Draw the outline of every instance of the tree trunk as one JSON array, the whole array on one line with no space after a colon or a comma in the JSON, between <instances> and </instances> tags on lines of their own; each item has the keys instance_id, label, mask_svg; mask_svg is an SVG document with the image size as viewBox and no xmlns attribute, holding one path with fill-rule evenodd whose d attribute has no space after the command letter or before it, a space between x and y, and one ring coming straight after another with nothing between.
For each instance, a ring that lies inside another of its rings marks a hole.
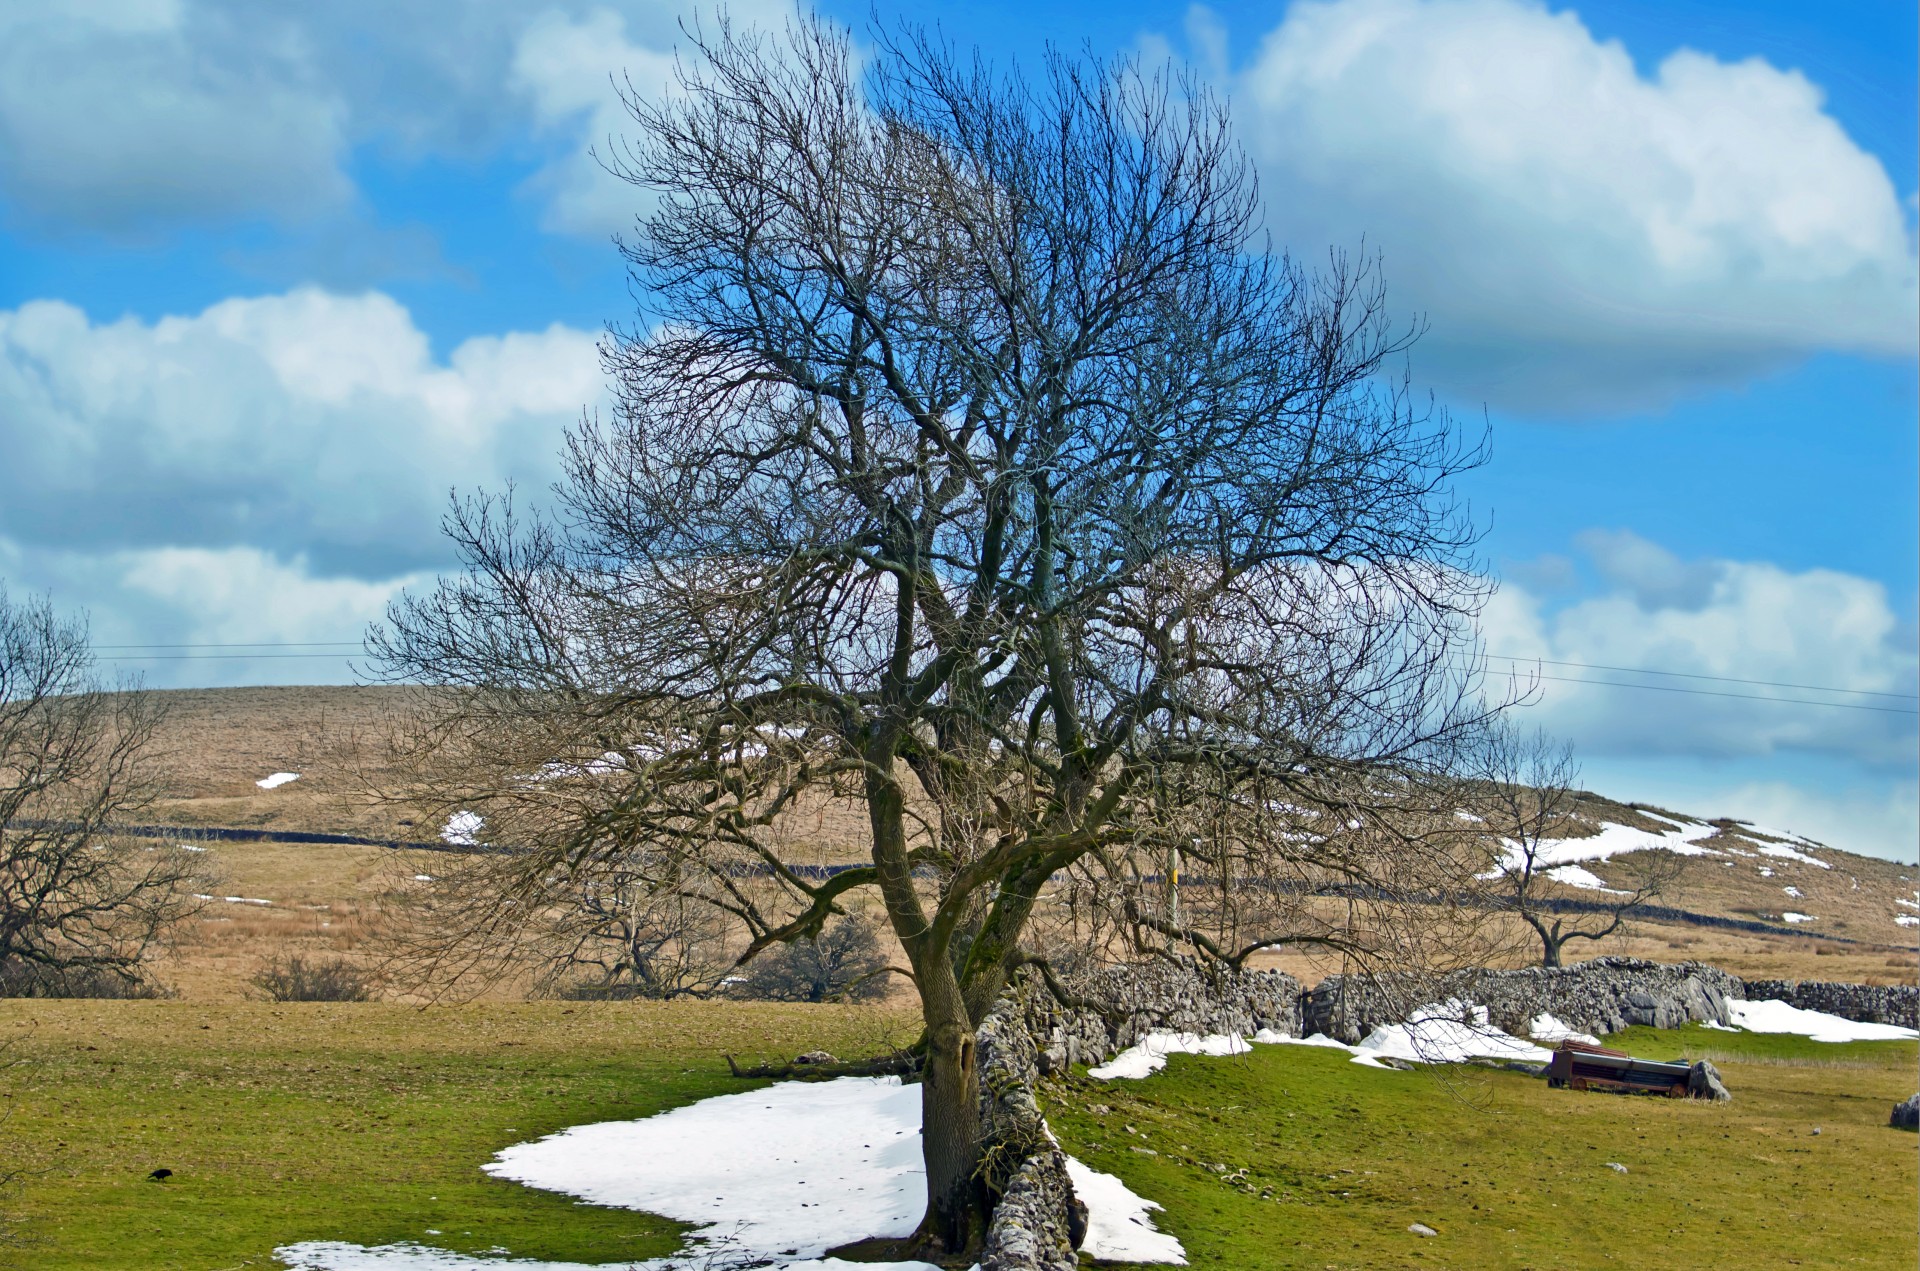
<instances>
[{"instance_id":1,"label":"tree trunk","mask_svg":"<svg viewBox=\"0 0 1920 1271\"><path fill-rule=\"evenodd\" d=\"M977 1176L981 1145L974 1035L963 1014L936 1023L928 1010L929 1044L922 1080L922 1145L927 1174L927 1213L920 1230L950 1254L967 1254L976 1250L984 1234L985 1194Z\"/></svg>"},{"instance_id":2,"label":"tree trunk","mask_svg":"<svg viewBox=\"0 0 1920 1271\"><path fill-rule=\"evenodd\" d=\"M891 923L912 965L921 1002L927 1045L922 1075L922 1148L927 1180L927 1209L914 1243L935 1244L947 1255L972 1254L984 1237L986 1196L977 1176L981 1150L974 1026L946 943L936 940L915 890L903 825L904 799L892 780L892 744L883 737L868 752L867 803L873 838L873 855Z\"/></svg>"}]
</instances>

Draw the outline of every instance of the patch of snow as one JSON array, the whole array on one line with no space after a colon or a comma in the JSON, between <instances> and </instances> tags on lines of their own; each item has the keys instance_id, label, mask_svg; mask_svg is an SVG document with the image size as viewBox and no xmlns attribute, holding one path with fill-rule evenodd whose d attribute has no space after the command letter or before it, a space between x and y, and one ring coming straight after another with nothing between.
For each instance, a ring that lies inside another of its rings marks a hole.
<instances>
[{"instance_id":1,"label":"patch of snow","mask_svg":"<svg viewBox=\"0 0 1920 1271\"><path fill-rule=\"evenodd\" d=\"M1547 871L1548 877L1563 884L1581 889L1594 890L1619 895L1627 895L1629 892L1607 886L1602 879L1583 867L1576 865L1563 865Z\"/></svg>"},{"instance_id":2,"label":"patch of snow","mask_svg":"<svg viewBox=\"0 0 1920 1271\"><path fill-rule=\"evenodd\" d=\"M452 814L440 831L439 838L449 844L459 846L476 846L478 834L484 826L484 819L477 813L465 809Z\"/></svg>"},{"instance_id":3,"label":"patch of snow","mask_svg":"<svg viewBox=\"0 0 1920 1271\"><path fill-rule=\"evenodd\" d=\"M1783 892L1790 897L1797 898L1801 898L1803 895L1802 891L1796 886L1790 885L1783 887Z\"/></svg>"},{"instance_id":4,"label":"patch of snow","mask_svg":"<svg viewBox=\"0 0 1920 1271\"><path fill-rule=\"evenodd\" d=\"M1791 911L1781 914L1784 921L1791 924L1804 923L1818 920L1815 916L1803 914Z\"/></svg>"},{"instance_id":5,"label":"patch of snow","mask_svg":"<svg viewBox=\"0 0 1920 1271\"><path fill-rule=\"evenodd\" d=\"M1763 877L1770 877L1774 876L1774 871L1770 868L1761 865L1758 869L1759 875Z\"/></svg>"},{"instance_id":6,"label":"patch of snow","mask_svg":"<svg viewBox=\"0 0 1920 1271\"><path fill-rule=\"evenodd\" d=\"M1350 1045L1318 1033L1301 1039L1263 1030L1255 1036L1254 1041L1328 1048L1347 1052L1355 1063L1376 1068L1390 1067L1380 1061L1386 1058L1423 1063L1461 1063L1480 1057L1543 1064L1551 1059L1549 1051L1491 1027L1485 1007L1452 1000L1418 1008L1406 1023L1377 1027L1359 1045ZM1546 1020L1551 1027L1566 1028L1548 1014L1532 1021L1537 1028ZM1564 1035L1587 1041L1586 1035L1567 1032L1545 1039L1558 1041Z\"/></svg>"},{"instance_id":7,"label":"patch of snow","mask_svg":"<svg viewBox=\"0 0 1920 1271\"><path fill-rule=\"evenodd\" d=\"M1665 850L1684 856L1719 855L1718 849L1700 846L1697 841L1718 833L1717 827L1705 824L1672 822L1676 828L1663 834L1603 822L1596 834L1580 838L1542 839L1533 852L1533 867L1538 871L1551 871L1557 867L1610 858L1627 853L1648 850ZM1499 867L1481 878L1496 878L1503 872L1513 872L1526 866L1527 855L1524 845L1507 839L1503 844L1504 857Z\"/></svg>"},{"instance_id":8,"label":"patch of snow","mask_svg":"<svg viewBox=\"0 0 1920 1271\"><path fill-rule=\"evenodd\" d=\"M1459 1063L1480 1057L1544 1064L1552 1058L1548 1051L1496 1029L1489 1023L1487 1008L1453 999L1440 1003L1430 1003L1412 1012L1405 1023L1377 1027L1356 1047L1359 1052L1375 1058L1389 1057L1425 1063Z\"/></svg>"},{"instance_id":9,"label":"patch of snow","mask_svg":"<svg viewBox=\"0 0 1920 1271\"><path fill-rule=\"evenodd\" d=\"M274 1251L294 1271L685 1271L753 1267L768 1271L936 1271L925 1262L855 1263L823 1256L826 1248L868 1236L900 1237L911 1233L923 1213L925 1179L919 1134L921 1090L892 1078L842 1078L820 1083L788 1082L760 1090L719 1096L641 1120L584 1125L504 1150L484 1170L497 1177L604 1205L642 1210L696 1225L686 1250L669 1258L599 1266L470 1256L410 1243L370 1247L341 1242L308 1242ZM1185 1263L1178 1240L1155 1230L1146 1212L1159 1206L1132 1193L1120 1181L1067 1158L1076 1191L1089 1206L1089 1251L1102 1258Z\"/></svg>"},{"instance_id":10,"label":"patch of snow","mask_svg":"<svg viewBox=\"0 0 1920 1271\"><path fill-rule=\"evenodd\" d=\"M228 903L235 903L262 906L271 906L274 902L268 899L252 898L237 896L227 896L220 898Z\"/></svg>"},{"instance_id":11,"label":"patch of snow","mask_svg":"<svg viewBox=\"0 0 1920 1271\"><path fill-rule=\"evenodd\" d=\"M598 1264L542 1261L495 1256L473 1256L411 1243L369 1247L343 1242L313 1242L277 1248L274 1255L292 1271L702 1271L709 1266L732 1266L740 1264L692 1262L677 1258ZM833 1258L766 1263L763 1271L939 1271L933 1264L914 1262L861 1263Z\"/></svg>"},{"instance_id":12,"label":"patch of snow","mask_svg":"<svg viewBox=\"0 0 1920 1271\"><path fill-rule=\"evenodd\" d=\"M1319 1033L1304 1038L1280 1033L1264 1028L1255 1033L1253 1040L1260 1043L1302 1045L1338 1049L1352 1053L1355 1048Z\"/></svg>"},{"instance_id":13,"label":"patch of snow","mask_svg":"<svg viewBox=\"0 0 1920 1271\"><path fill-rule=\"evenodd\" d=\"M1702 1022L1701 1027L1708 1029L1717 1031L1738 1032L1742 1030L1732 1025L1724 1024L1715 1021L1709 1020Z\"/></svg>"},{"instance_id":14,"label":"patch of snow","mask_svg":"<svg viewBox=\"0 0 1920 1271\"><path fill-rule=\"evenodd\" d=\"M413 876L413 881L433 881L433 876L426 874L417 874Z\"/></svg>"},{"instance_id":15,"label":"patch of snow","mask_svg":"<svg viewBox=\"0 0 1920 1271\"><path fill-rule=\"evenodd\" d=\"M1529 1034L1534 1040L1551 1043L1572 1040L1598 1045L1598 1037L1576 1031L1549 1013L1542 1012L1529 1023Z\"/></svg>"},{"instance_id":16,"label":"patch of snow","mask_svg":"<svg viewBox=\"0 0 1920 1271\"><path fill-rule=\"evenodd\" d=\"M1920 916L1901 914L1897 914L1894 918L1895 923L1902 926L1920 926Z\"/></svg>"},{"instance_id":17,"label":"patch of snow","mask_svg":"<svg viewBox=\"0 0 1920 1271\"><path fill-rule=\"evenodd\" d=\"M1766 838L1813 847L1826 846L1797 833L1772 828L1752 822L1736 820L1731 823L1738 828L1733 832L1744 834L1750 832Z\"/></svg>"},{"instance_id":18,"label":"patch of snow","mask_svg":"<svg viewBox=\"0 0 1920 1271\"><path fill-rule=\"evenodd\" d=\"M640 1120L588 1124L507 1148L483 1169L496 1177L608 1206L643 1210L696 1225L690 1239L710 1250L727 1240L762 1254L818 1259L828 1248L867 1237L903 1237L911 1233L924 1213L924 1169L919 1135L921 1090L892 1078L843 1078L826 1082L787 1082L758 1091L720 1096Z\"/></svg>"},{"instance_id":19,"label":"patch of snow","mask_svg":"<svg viewBox=\"0 0 1920 1271\"><path fill-rule=\"evenodd\" d=\"M1132 1193L1118 1178L1093 1170L1069 1155L1066 1165L1075 1193L1088 1207L1088 1233L1081 1250L1097 1260L1186 1265L1183 1247L1177 1238L1154 1227L1148 1211L1161 1209L1161 1205Z\"/></svg>"},{"instance_id":20,"label":"patch of snow","mask_svg":"<svg viewBox=\"0 0 1920 1271\"><path fill-rule=\"evenodd\" d=\"M1790 859L1813 865L1823 869L1832 869L1831 863L1823 861L1790 847L1778 845L1760 845L1759 850L1762 854L1772 857Z\"/></svg>"},{"instance_id":21,"label":"patch of snow","mask_svg":"<svg viewBox=\"0 0 1920 1271\"><path fill-rule=\"evenodd\" d=\"M1455 809L1455 817L1460 820L1475 823L1483 823L1485 818L1463 809Z\"/></svg>"},{"instance_id":22,"label":"patch of snow","mask_svg":"<svg viewBox=\"0 0 1920 1271\"><path fill-rule=\"evenodd\" d=\"M290 772L275 772L266 777L255 782L257 787L270 790L299 779L301 774Z\"/></svg>"},{"instance_id":23,"label":"patch of snow","mask_svg":"<svg viewBox=\"0 0 1920 1271\"><path fill-rule=\"evenodd\" d=\"M190 852L201 853L211 850L202 845L184 843L178 844L179 850Z\"/></svg>"},{"instance_id":24,"label":"patch of snow","mask_svg":"<svg viewBox=\"0 0 1920 1271\"><path fill-rule=\"evenodd\" d=\"M1778 1000L1753 1001L1729 1000L1728 1007L1732 1023L1752 1032L1800 1034L1821 1042L1842 1042L1860 1040L1888 1040L1920 1038L1920 1032L1892 1025L1853 1021L1827 1013L1800 1009Z\"/></svg>"},{"instance_id":25,"label":"patch of snow","mask_svg":"<svg viewBox=\"0 0 1920 1271\"><path fill-rule=\"evenodd\" d=\"M1203 1037L1197 1034L1154 1031L1132 1047L1115 1055L1102 1065L1089 1069L1089 1076L1101 1079L1141 1079L1164 1067L1169 1054L1184 1053L1220 1056L1244 1053L1251 1048L1243 1037L1216 1034Z\"/></svg>"},{"instance_id":26,"label":"patch of snow","mask_svg":"<svg viewBox=\"0 0 1920 1271\"><path fill-rule=\"evenodd\" d=\"M1898 905L1908 908L1920 910L1920 902L1896 897L1894 902Z\"/></svg>"}]
</instances>

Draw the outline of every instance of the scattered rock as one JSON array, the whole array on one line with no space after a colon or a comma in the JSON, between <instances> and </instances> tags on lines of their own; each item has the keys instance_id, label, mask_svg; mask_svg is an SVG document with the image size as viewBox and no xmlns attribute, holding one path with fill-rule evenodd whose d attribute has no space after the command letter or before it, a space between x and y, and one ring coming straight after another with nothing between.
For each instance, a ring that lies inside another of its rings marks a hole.
<instances>
[{"instance_id":1,"label":"scattered rock","mask_svg":"<svg viewBox=\"0 0 1920 1271\"><path fill-rule=\"evenodd\" d=\"M1889 1124L1895 1128L1911 1130L1920 1130L1920 1092L1903 1102L1894 1105L1890 1117Z\"/></svg>"},{"instance_id":2,"label":"scattered rock","mask_svg":"<svg viewBox=\"0 0 1920 1271\"><path fill-rule=\"evenodd\" d=\"M1692 1066L1688 1079L1688 1093L1690 1097L1710 1100L1715 1102L1730 1101L1731 1095L1726 1088L1716 1067L1709 1061L1701 1060Z\"/></svg>"},{"instance_id":3,"label":"scattered rock","mask_svg":"<svg viewBox=\"0 0 1920 1271\"><path fill-rule=\"evenodd\" d=\"M1410 1233L1420 1237L1433 1237L1439 1234L1436 1230L1424 1224L1416 1222L1410 1225L1407 1229Z\"/></svg>"}]
</instances>

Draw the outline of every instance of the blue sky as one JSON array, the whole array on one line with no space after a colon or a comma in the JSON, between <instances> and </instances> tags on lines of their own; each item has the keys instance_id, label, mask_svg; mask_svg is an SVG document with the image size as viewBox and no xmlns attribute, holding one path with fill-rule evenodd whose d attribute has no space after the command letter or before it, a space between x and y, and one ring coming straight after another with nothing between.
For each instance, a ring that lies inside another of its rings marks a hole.
<instances>
[{"instance_id":1,"label":"blue sky","mask_svg":"<svg viewBox=\"0 0 1920 1271\"><path fill-rule=\"evenodd\" d=\"M1381 254L1392 301L1429 324L1411 372L1457 414L1492 425L1494 461L1466 482L1504 588L1486 618L1491 652L1539 660L1554 675L1527 718L1575 742L1592 788L1706 815L1738 815L1911 860L1920 826L1916 776L1916 555L1915 12L1911 3L1529 3L1524 0L1333 0L1285 5L995 3L880 9L925 20L998 58L1034 59L1047 41L1187 62L1231 101L1278 239L1305 259L1365 243ZM0 0L0 580L89 614L111 663L162 685L347 681L345 647L289 648L290 641L353 642L390 596L449 564L435 525L450 489L549 482L560 429L601 397L592 341L633 309L610 238L636 211L635 195L585 157L622 125L606 76L624 70L644 92L664 83L686 4L455 2L264 7L237 0L115 0L64 6ZM778 21L777 0L751 0L736 17ZM827 13L864 24L866 4L830 4Z\"/></svg>"}]
</instances>

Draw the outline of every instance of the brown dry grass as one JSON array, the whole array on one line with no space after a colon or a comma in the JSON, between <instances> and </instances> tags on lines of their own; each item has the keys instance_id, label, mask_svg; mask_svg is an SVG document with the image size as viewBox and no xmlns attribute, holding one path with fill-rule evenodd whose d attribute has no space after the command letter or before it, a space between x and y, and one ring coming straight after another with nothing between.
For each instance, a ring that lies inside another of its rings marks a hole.
<instances>
[{"instance_id":1,"label":"brown dry grass","mask_svg":"<svg viewBox=\"0 0 1920 1271\"><path fill-rule=\"evenodd\" d=\"M169 792L151 819L179 825L235 826L432 839L438 828L368 793L396 776L385 752L390 716L407 704L406 690L361 687L196 690L165 693L170 712L157 744L157 768ZM1895 925L1896 898L1915 899L1920 868L1829 849L1815 851L1832 869L1757 853L1764 842L1724 833L1706 845L1751 855L1694 857L1659 903L1696 912L1773 921L1789 909L1818 916L1800 936L1770 936L1674 924L1639 923L1603 942L1570 945L1571 958L1621 954L1668 961L1698 958L1753 978L1828 979L1878 983L1913 982L1920 963L1913 952L1920 929ZM380 898L394 883L446 866L435 853L396 853L372 848L262 844L206 844L223 880L217 894L269 900L264 906L217 900L186 929L155 969L189 1001L238 1001L250 996L249 979L271 958L293 953L374 961L376 938L387 920ZM823 864L859 858L862 824L844 807L820 807L795 832L800 862ZM1587 794L1576 809L1583 817L1657 831L1668 828L1641 809ZM1340 968L1337 960L1289 951L1262 959L1311 983ZM300 772L300 780L267 792L253 783L274 771ZM525 984L508 982L485 995L496 1000L520 996ZM1513 930L1514 962L1530 957L1522 931ZM1587 867L1607 881L1610 866L1599 861ZM1848 937L1856 943L1820 940L1821 935Z\"/></svg>"}]
</instances>

